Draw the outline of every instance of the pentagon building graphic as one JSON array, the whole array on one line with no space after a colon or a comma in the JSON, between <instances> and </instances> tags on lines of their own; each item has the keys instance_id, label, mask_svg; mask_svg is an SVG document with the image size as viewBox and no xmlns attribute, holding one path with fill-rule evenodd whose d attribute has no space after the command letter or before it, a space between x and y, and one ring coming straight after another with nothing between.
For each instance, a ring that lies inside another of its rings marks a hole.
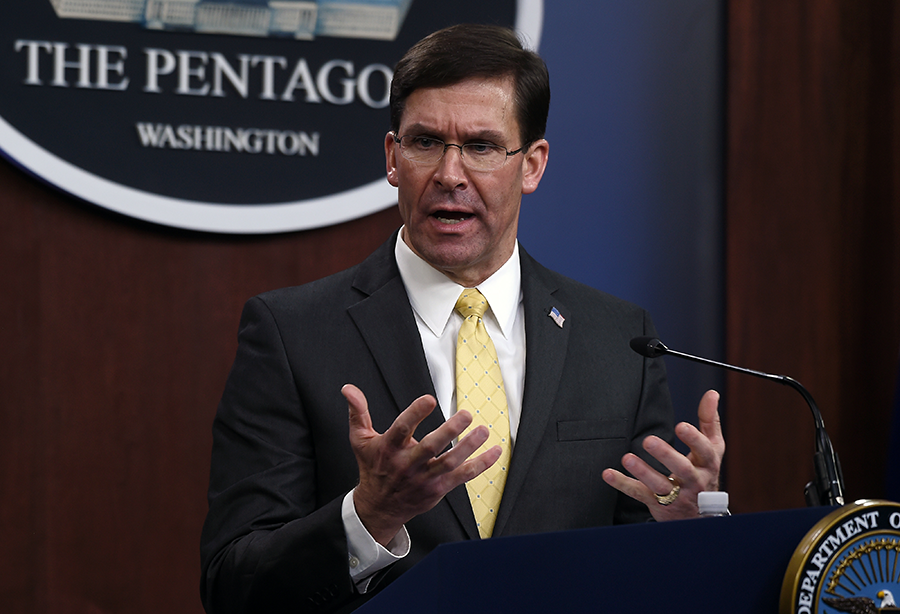
<instances>
[{"instance_id":1,"label":"pentagon building graphic","mask_svg":"<svg viewBox=\"0 0 900 614\"><path fill-rule=\"evenodd\" d=\"M413 0L243 0L228 2L209 0L49 0L59 18L67 18L131 22L138 22L151 29L165 29L238 35L290 37L311 40L318 36L340 37L379 40L395 40Z\"/></svg>"}]
</instances>

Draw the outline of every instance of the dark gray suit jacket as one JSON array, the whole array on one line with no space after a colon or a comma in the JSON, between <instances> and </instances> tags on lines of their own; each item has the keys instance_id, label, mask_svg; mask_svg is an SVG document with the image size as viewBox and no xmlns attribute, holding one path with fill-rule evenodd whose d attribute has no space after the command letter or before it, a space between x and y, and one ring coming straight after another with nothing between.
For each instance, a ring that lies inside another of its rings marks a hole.
<instances>
[{"instance_id":1,"label":"dark gray suit jacket","mask_svg":"<svg viewBox=\"0 0 900 614\"><path fill-rule=\"evenodd\" d=\"M434 392L415 319L393 255L395 236L358 266L307 285L266 293L247 301L241 320L238 352L215 419L208 513L201 541L203 603L210 613L351 611L372 595L357 596L348 576L348 551L340 512L343 497L358 481L358 468L348 440L347 403L339 391L346 382L356 384L366 395L375 430L383 433L402 410L420 395ZM646 457L639 444L650 433L672 440L673 418L662 360L646 360L629 349L631 337L656 334L646 311L545 269L520 248L527 351L522 413L507 482L493 535L498 536L573 529L648 520L647 509L603 483L601 472L607 467L620 467L621 456L629 450ZM464 486L460 486L428 512L407 523L413 549L405 559L381 573L383 587L441 543L479 537ZM415 434L419 439L444 420L438 407ZM566 318L562 329L548 315L554 306Z\"/></svg>"}]
</instances>

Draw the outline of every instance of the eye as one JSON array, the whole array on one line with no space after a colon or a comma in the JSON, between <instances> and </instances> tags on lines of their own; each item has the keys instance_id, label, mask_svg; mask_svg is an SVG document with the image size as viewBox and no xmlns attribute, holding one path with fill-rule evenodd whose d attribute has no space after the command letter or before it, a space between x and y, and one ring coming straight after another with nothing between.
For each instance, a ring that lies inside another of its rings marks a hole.
<instances>
[{"instance_id":1,"label":"eye","mask_svg":"<svg viewBox=\"0 0 900 614\"><path fill-rule=\"evenodd\" d=\"M466 147L466 152L472 155L479 156L483 156L490 155L499 151L499 147L495 145L487 143L468 143L464 146Z\"/></svg>"},{"instance_id":2,"label":"eye","mask_svg":"<svg viewBox=\"0 0 900 614\"><path fill-rule=\"evenodd\" d=\"M410 139L410 146L418 150L423 151L442 147L443 143L441 141L425 136L415 136Z\"/></svg>"}]
</instances>

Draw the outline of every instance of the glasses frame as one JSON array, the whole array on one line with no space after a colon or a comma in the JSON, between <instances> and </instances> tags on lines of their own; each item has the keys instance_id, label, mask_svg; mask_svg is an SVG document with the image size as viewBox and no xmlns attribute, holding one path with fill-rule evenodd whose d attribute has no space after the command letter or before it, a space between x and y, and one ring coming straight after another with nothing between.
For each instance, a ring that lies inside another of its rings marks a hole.
<instances>
[{"instance_id":1,"label":"glasses frame","mask_svg":"<svg viewBox=\"0 0 900 614\"><path fill-rule=\"evenodd\" d=\"M448 143L436 137L426 137L436 143L441 143L443 146L440 156L432 162L426 162L410 158L404 154L404 149L402 145L402 140L406 138L414 138L423 136L410 134L399 136L394 131L390 131L391 136L396 144L400 145L400 153L405 159L418 164L437 164L442 160L448 148L455 147L459 149L460 153L460 158L466 167L475 172L493 172L503 167L511 156L521 153L527 148L527 144L515 150L511 151L503 146L491 143L481 143L475 142L462 144ZM495 168L487 169L476 168L472 166L467 162L468 158L464 154L464 147L471 145L485 145L505 151L505 157L503 162Z\"/></svg>"}]
</instances>

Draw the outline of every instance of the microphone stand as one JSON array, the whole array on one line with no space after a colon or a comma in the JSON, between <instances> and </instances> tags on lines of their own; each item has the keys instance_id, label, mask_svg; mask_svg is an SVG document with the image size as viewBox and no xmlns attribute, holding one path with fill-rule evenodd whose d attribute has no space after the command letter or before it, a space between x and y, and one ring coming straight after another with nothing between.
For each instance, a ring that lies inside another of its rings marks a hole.
<instances>
[{"instance_id":1,"label":"microphone stand","mask_svg":"<svg viewBox=\"0 0 900 614\"><path fill-rule=\"evenodd\" d=\"M728 364L684 353L668 348L659 339L648 337L639 337L631 340L631 349L646 357L653 358L667 354L702 364L718 367L771 380L789 386L801 394L812 412L816 430L815 441L816 451L814 457L815 479L806 485L804 492L807 505L811 507L825 505L844 505L844 482L840 463L826 430L821 413L811 394L797 381L787 376L770 374Z\"/></svg>"}]
</instances>

